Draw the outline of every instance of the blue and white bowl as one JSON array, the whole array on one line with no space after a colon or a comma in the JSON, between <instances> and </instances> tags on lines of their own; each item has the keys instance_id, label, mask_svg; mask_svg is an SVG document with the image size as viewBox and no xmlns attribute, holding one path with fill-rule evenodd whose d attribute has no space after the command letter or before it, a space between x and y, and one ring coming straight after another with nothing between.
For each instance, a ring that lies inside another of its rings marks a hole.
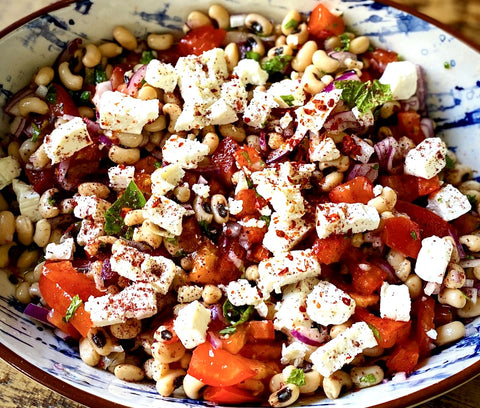
<instances>
[{"instance_id":1,"label":"blue and white bowl","mask_svg":"<svg viewBox=\"0 0 480 408\"><path fill-rule=\"evenodd\" d=\"M376 2L369 0L345 0L330 2L344 12L346 23L355 33L368 35L375 45L396 51L405 59L421 65L426 73L427 83L427 102L429 113L436 123L438 134L445 139L460 161L480 171L480 52L431 22L388 5L388 1ZM15 24L0 33L0 55L10 59L0 67L0 107L6 103L7 98L27 84L32 75L39 67L52 62L70 40L79 37L94 41L110 38L113 25L126 25L140 38L150 32L180 29L190 9L206 10L212 1L131 0L120 2L116 0L76 1L62 1ZM25 316L20 305L14 301L13 288L4 271L0 271L0 350L2 358L45 385L77 401L90 406L149 408L153 407L174 408L203 405L198 401L159 397L153 384L134 384L123 382L108 372L85 365L79 358L77 349L56 337L50 329ZM467 325L467 337L453 345L443 349L427 360L405 381L389 381L374 387L348 394L335 401L319 396L301 400L297 405L312 407L328 406L357 407L403 407L419 403L461 384L480 372L480 317ZM307 13L316 5L315 0L286 0L279 2L268 0L219 0L232 12L256 11L280 22L288 9L295 8ZM6 132L8 119L4 114L0 119L0 134Z\"/></svg>"}]
</instances>

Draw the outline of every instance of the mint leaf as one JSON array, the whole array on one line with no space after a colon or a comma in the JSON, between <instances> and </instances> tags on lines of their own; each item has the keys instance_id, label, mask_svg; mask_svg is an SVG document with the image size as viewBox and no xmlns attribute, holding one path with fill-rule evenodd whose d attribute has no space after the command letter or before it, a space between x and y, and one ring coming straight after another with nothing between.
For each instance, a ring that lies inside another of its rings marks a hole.
<instances>
[{"instance_id":1,"label":"mint leaf","mask_svg":"<svg viewBox=\"0 0 480 408\"><path fill-rule=\"evenodd\" d=\"M376 327L371 324L368 324L367 322L368 327L370 328L374 335L374 336L379 342L382 341L382 338L379 331Z\"/></svg>"},{"instance_id":2,"label":"mint leaf","mask_svg":"<svg viewBox=\"0 0 480 408\"><path fill-rule=\"evenodd\" d=\"M274 56L274 57L269 59L262 63L261 68L270 74L281 72L283 72L293 58L293 56L289 55L282 55L278 56Z\"/></svg>"},{"instance_id":3,"label":"mint leaf","mask_svg":"<svg viewBox=\"0 0 480 408\"><path fill-rule=\"evenodd\" d=\"M263 215L259 217L259 219L264 221L265 222L267 227L270 225L271 217L267 215Z\"/></svg>"},{"instance_id":4,"label":"mint leaf","mask_svg":"<svg viewBox=\"0 0 480 408\"><path fill-rule=\"evenodd\" d=\"M389 84L382 84L376 79L372 81L363 82L356 80L335 81L334 84L337 89L342 89L342 93L341 98L345 105L351 109L356 106L360 113L364 113L372 111L377 107L393 99L393 98Z\"/></svg>"},{"instance_id":5,"label":"mint leaf","mask_svg":"<svg viewBox=\"0 0 480 408\"><path fill-rule=\"evenodd\" d=\"M134 182L135 181L131 181L123 193L105 213L105 233L108 235L120 234L123 232L128 234L128 229L124 232L125 226L122 214L124 209L139 209L143 208L146 202L145 198Z\"/></svg>"},{"instance_id":6,"label":"mint leaf","mask_svg":"<svg viewBox=\"0 0 480 408\"><path fill-rule=\"evenodd\" d=\"M340 35L339 38L341 42L341 47L337 47L335 50L336 51L349 51L351 39L350 38L347 34L344 33Z\"/></svg>"},{"instance_id":7,"label":"mint leaf","mask_svg":"<svg viewBox=\"0 0 480 408\"><path fill-rule=\"evenodd\" d=\"M55 104L56 102L57 97L56 92L56 88L52 86L48 86L48 90L46 95L45 98L50 104Z\"/></svg>"},{"instance_id":8,"label":"mint leaf","mask_svg":"<svg viewBox=\"0 0 480 408\"><path fill-rule=\"evenodd\" d=\"M286 382L294 384L300 387L305 385L306 383L304 371L301 369L295 368L294 370L293 368Z\"/></svg>"},{"instance_id":9,"label":"mint leaf","mask_svg":"<svg viewBox=\"0 0 480 408\"><path fill-rule=\"evenodd\" d=\"M445 167L450 170L451 170L455 168L455 161L447 154L445 158L446 160L446 165Z\"/></svg>"},{"instance_id":10,"label":"mint leaf","mask_svg":"<svg viewBox=\"0 0 480 408\"><path fill-rule=\"evenodd\" d=\"M236 332L237 330L238 329L234 326L229 326L219 331L219 334L223 335L232 334Z\"/></svg>"},{"instance_id":11,"label":"mint leaf","mask_svg":"<svg viewBox=\"0 0 480 408\"><path fill-rule=\"evenodd\" d=\"M77 295L73 296L72 300L68 308L67 309L64 319L64 321L68 323L70 319L71 319L78 308L83 302L82 301L79 297L78 293Z\"/></svg>"},{"instance_id":12,"label":"mint leaf","mask_svg":"<svg viewBox=\"0 0 480 408\"><path fill-rule=\"evenodd\" d=\"M237 326L247 321L250 317L253 311L253 306L249 305L241 306L235 306L227 299L223 306L223 314L228 323L232 326Z\"/></svg>"}]
</instances>

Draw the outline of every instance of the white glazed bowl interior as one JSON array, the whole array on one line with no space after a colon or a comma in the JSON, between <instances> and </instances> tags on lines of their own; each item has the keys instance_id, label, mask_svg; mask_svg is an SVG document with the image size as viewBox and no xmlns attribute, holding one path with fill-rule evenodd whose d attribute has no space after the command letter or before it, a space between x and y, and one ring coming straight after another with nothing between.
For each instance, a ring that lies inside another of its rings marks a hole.
<instances>
[{"instance_id":1,"label":"white glazed bowl interior","mask_svg":"<svg viewBox=\"0 0 480 408\"><path fill-rule=\"evenodd\" d=\"M428 82L428 112L437 124L438 134L445 139L463 163L480 171L480 81L480 54L442 29L408 13L368 0L348 0L332 2L342 10L347 24L355 33L368 35L376 46L397 51L403 58L419 64L424 68ZM68 1L63 3L64 7L42 14L13 30L8 30L0 40L0 53L4 59L0 72L0 105L4 105L8 96L27 84L32 75L39 67L52 62L68 41L80 36L93 42L111 38L111 30L114 25L126 25L139 37L144 37L147 33L181 29L188 12L193 9L206 10L212 1L198 0L194 2L159 0L86 0L75 3ZM77 401L97 406L148 408L161 407L200 406L202 402L171 398L161 399L153 384L133 384L122 382L109 373L83 364L76 350L54 336L50 330L22 314L22 308L13 301L13 288L4 273L0 271L0 349L3 357L34 378ZM418 403L461 384L480 372L480 318L467 325L467 337L430 358L404 382L388 382L371 388L348 394L334 401L318 396L298 402L302 406L324 406L363 407L378 406L399 407ZM276 2L269 0L220 0L232 13L250 11L259 12L279 22L290 8L296 8L304 12L310 11L317 2L312 0L291 0ZM0 121L0 135L6 132L9 119L3 114ZM444 68L447 61L451 69Z\"/></svg>"}]
</instances>

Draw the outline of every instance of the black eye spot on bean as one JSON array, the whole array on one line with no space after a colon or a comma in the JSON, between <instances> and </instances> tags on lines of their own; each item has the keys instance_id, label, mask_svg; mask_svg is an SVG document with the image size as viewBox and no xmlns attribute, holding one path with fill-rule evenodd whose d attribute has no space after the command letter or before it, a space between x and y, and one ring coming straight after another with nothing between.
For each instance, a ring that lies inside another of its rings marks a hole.
<instances>
[{"instance_id":1,"label":"black eye spot on bean","mask_svg":"<svg viewBox=\"0 0 480 408\"><path fill-rule=\"evenodd\" d=\"M106 344L106 339L105 335L102 331L98 331L97 333L92 335L91 339L95 346L99 348L101 348L105 346Z\"/></svg>"},{"instance_id":2,"label":"black eye spot on bean","mask_svg":"<svg viewBox=\"0 0 480 408\"><path fill-rule=\"evenodd\" d=\"M173 337L173 336L172 332L166 329L165 329L161 331L160 336L162 340L167 341L171 340Z\"/></svg>"},{"instance_id":3,"label":"black eye spot on bean","mask_svg":"<svg viewBox=\"0 0 480 408\"><path fill-rule=\"evenodd\" d=\"M277 395L278 401L282 403L288 401L292 396L292 390L288 387L287 387L282 390L279 391Z\"/></svg>"}]
</instances>

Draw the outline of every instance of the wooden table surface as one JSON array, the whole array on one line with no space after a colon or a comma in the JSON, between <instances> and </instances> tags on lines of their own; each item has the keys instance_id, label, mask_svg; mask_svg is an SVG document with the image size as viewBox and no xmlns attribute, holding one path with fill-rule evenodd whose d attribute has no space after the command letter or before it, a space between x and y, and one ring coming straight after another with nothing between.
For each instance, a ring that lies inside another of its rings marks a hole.
<instances>
[{"instance_id":1,"label":"wooden table surface","mask_svg":"<svg viewBox=\"0 0 480 408\"><path fill-rule=\"evenodd\" d=\"M0 408L83 408L85 407L41 385L7 364L0 358ZM472 40L480 44L480 0L396 0L401 4L413 6L421 12L450 25ZM477 377L466 384L446 394L420 406L422 408L480 408L480 377ZM53 2L52 0L0 0L0 29L6 26L18 18L30 12Z\"/></svg>"}]
</instances>

